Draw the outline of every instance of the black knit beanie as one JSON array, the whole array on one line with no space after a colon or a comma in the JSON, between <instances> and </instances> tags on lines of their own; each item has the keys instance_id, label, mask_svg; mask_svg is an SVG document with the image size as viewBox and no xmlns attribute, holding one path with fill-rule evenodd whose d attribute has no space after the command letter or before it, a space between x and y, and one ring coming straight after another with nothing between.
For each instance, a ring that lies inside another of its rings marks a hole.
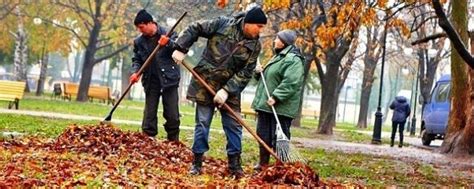
<instances>
[{"instance_id":1,"label":"black knit beanie","mask_svg":"<svg viewBox=\"0 0 474 189\"><path fill-rule=\"evenodd\" d=\"M244 19L244 23L255 24L266 24L267 22L267 18L265 14L261 8L259 7L255 7L247 11L247 12Z\"/></svg>"},{"instance_id":2,"label":"black knit beanie","mask_svg":"<svg viewBox=\"0 0 474 189\"><path fill-rule=\"evenodd\" d=\"M153 21L153 17L144 9L143 9L139 11L136 16L134 21L134 25L137 26L138 24L142 24L151 22Z\"/></svg>"},{"instance_id":3,"label":"black knit beanie","mask_svg":"<svg viewBox=\"0 0 474 189\"><path fill-rule=\"evenodd\" d=\"M287 46L288 45L293 45L295 43L297 36L295 31L289 29L285 29L277 33L278 38Z\"/></svg>"}]
</instances>

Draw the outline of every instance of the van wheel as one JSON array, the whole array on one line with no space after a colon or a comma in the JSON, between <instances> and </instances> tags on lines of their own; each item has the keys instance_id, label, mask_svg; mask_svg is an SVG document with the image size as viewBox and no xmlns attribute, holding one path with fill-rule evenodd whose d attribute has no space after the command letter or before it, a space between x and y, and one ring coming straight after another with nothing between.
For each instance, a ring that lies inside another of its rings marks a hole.
<instances>
[{"instance_id":1,"label":"van wheel","mask_svg":"<svg viewBox=\"0 0 474 189\"><path fill-rule=\"evenodd\" d=\"M426 132L426 130L423 130L421 134L422 144L426 146L429 146L432 140L432 139L431 135Z\"/></svg>"}]
</instances>

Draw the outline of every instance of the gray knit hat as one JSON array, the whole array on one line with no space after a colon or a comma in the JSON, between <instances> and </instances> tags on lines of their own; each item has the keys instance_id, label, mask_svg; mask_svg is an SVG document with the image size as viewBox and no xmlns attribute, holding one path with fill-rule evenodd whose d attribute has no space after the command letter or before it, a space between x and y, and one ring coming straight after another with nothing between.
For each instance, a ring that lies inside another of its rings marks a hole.
<instances>
[{"instance_id":1,"label":"gray knit hat","mask_svg":"<svg viewBox=\"0 0 474 189\"><path fill-rule=\"evenodd\" d=\"M296 32L294 30L286 29L277 33L277 37L286 45L293 45L295 43L297 36L296 37Z\"/></svg>"}]
</instances>

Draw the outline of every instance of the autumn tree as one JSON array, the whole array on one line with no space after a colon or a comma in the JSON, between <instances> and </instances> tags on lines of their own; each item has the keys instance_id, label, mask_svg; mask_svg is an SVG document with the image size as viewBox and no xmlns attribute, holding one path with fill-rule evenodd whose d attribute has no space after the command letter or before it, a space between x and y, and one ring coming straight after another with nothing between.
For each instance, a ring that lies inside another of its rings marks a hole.
<instances>
[{"instance_id":1,"label":"autumn tree","mask_svg":"<svg viewBox=\"0 0 474 189\"><path fill-rule=\"evenodd\" d=\"M64 41L71 41L72 35L64 30L54 26L54 24L43 21L40 17L46 18L48 20L52 20L59 17L64 14L64 10L49 6L49 3L45 1L38 1L34 3L25 3L24 8L26 12L35 14L37 16L32 16L27 13L29 20L28 25L29 41L28 45L31 51L30 55L34 56L40 66L40 75L37 84L36 93L37 97L43 94L46 80L49 61L49 54L52 52L57 52L65 56L71 51L71 45Z\"/></svg>"},{"instance_id":2,"label":"autumn tree","mask_svg":"<svg viewBox=\"0 0 474 189\"><path fill-rule=\"evenodd\" d=\"M474 58L469 52L466 47L468 43L467 18L467 0L460 0L452 1L452 9L456 11L451 12L451 23L448 19L439 0L433 0L432 3L439 20L439 24L451 41L451 46L452 50L451 57L451 106L448 125L445 138L441 147L441 152L445 153L462 154L474 154L474 121L473 116L474 108L472 105L474 98L473 89L474 91L474 74L472 69L474 68Z\"/></svg>"},{"instance_id":3,"label":"autumn tree","mask_svg":"<svg viewBox=\"0 0 474 189\"><path fill-rule=\"evenodd\" d=\"M94 66L102 61L110 58L127 49L130 44L126 35L123 34L127 29L123 26L131 23L131 20L126 20L128 14L135 13L135 3L126 1L104 0L92 0L90 1L50 1L52 5L68 11L68 14L53 23L53 20L42 18L46 21L52 23L57 27L62 28L73 34L78 44L78 48L85 50L80 81L77 101L88 101L87 96ZM75 23L67 22L68 19ZM133 8L133 12L128 10Z\"/></svg>"},{"instance_id":4,"label":"autumn tree","mask_svg":"<svg viewBox=\"0 0 474 189\"><path fill-rule=\"evenodd\" d=\"M344 83L344 75L348 73L343 69L349 67L341 62L357 37L361 25L373 25L376 19L376 8L387 9L387 5L385 1L371 1L373 2L359 1L329 2L319 1L301 1L300 4L290 4L293 6L306 8L296 14L295 18L283 24L283 27L294 28L301 32L305 36L304 41L305 45L304 52L310 56L316 65L319 78L321 85L321 103L318 133L327 134L332 134L332 129L335 125L336 113L340 90ZM394 27L400 24L392 21Z\"/></svg>"},{"instance_id":5,"label":"autumn tree","mask_svg":"<svg viewBox=\"0 0 474 189\"><path fill-rule=\"evenodd\" d=\"M366 50L363 59L364 66L363 71L363 76L362 80L360 100L359 113L357 125L358 128L367 128L367 122L369 106L369 102L373 84L375 80L375 71L382 52L381 44L384 24L377 20L373 25L364 27L365 31L366 44L365 42Z\"/></svg>"}]
</instances>

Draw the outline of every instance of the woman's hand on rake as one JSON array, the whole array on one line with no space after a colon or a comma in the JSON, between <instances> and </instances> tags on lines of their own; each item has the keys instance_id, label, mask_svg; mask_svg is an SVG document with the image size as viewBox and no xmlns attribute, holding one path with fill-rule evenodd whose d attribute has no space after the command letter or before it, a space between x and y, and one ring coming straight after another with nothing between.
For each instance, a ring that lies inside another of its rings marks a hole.
<instances>
[{"instance_id":1,"label":"woman's hand on rake","mask_svg":"<svg viewBox=\"0 0 474 189\"><path fill-rule=\"evenodd\" d=\"M272 97L271 97L267 100L267 104L270 106L274 106L274 105L276 102L274 98Z\"/></svg>"}]
</instances>

